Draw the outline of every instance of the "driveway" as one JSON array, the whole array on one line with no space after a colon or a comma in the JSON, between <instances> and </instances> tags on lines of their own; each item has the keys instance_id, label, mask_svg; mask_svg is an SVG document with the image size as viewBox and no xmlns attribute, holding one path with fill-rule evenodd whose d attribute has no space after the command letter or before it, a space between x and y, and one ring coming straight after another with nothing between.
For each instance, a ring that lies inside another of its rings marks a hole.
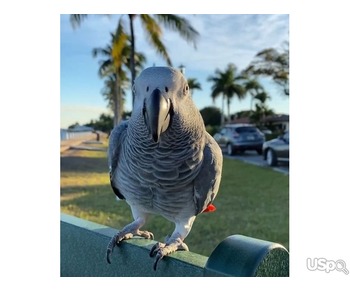
<instances>
[{"instance_id":1,"label":"driveway","mask_svg":"<svg viewBox=\"0 0 350 292\"><path fill-rule=\"evenodd\" d=\"M271 167L263 160L262 155L258 155L255 151L246 151L242 154L237 154L233 156L229 156L224 152L223 151L224 157L231 159L235 159L239 160L259 166L263 167L267 167L272 169L278 172L280 172L286 175L289 175L289 164L287 163L281 163L277 166L275 167Z\"/></svg>"}]
</instances>

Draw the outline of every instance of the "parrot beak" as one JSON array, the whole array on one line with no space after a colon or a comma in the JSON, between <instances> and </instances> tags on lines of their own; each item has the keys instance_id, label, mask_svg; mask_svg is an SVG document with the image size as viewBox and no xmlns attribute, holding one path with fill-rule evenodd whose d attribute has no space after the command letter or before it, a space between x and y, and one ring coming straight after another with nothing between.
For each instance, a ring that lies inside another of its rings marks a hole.
<instances>
[{"instance_id":1,"label":"parrot beak","mask_svg":"<svg viewBox=\"0 0 350 292\"><path fill-rule=\"evenodd\" d=\"M151 136L154 142L158 143L161 133L165 132L168 128L170 123L171 115L171 108L172 108L170 99L165 98L157 87L145 101L144 108L144 117L146 125Z\"/></svg>"}]
</instances>

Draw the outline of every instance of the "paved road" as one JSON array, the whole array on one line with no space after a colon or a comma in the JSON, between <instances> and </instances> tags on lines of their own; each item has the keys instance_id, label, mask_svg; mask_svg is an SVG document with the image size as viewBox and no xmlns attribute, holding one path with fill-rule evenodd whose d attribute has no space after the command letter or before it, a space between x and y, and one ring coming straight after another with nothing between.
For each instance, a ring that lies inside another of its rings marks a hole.
<instances>
[{"instance_id":1,"label":"paved road","mask_svg":"<svg viewBox=\"0 0 350 292\"><path fill-rule=\"evenodd\" d=\"M240 160L245 162L264 167L271 167L267 165L266 161L263 160L262 155L258 155L255 151L246 151L242 154L238 154L233 156L228 156L224 151L224 156L227 158ZM270 168L274 170L280 172L284 174L289 175L289 164L287 163L281 163L276 167L272 167Z\"/></svg>"}]
</instances>

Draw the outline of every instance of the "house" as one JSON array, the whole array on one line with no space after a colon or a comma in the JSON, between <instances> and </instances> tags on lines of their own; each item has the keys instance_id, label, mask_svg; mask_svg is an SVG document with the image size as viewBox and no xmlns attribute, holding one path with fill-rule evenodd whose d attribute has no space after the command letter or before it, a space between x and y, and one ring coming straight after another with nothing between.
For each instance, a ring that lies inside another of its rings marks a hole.
<instances>
[{"instance_id":1,"label":"house","mask_svg":"<svg viewBox=\"0 0 350 292\"><path fill-rule=\"evenodd\" d=\"M276 114L267 117L263 119L261 124L266 127L275 131L283 132L289 130L289 115L283 114ZM242 117L235 119L230 123L234 124L242 123L249 124L250 120L248 116L246 117Z\"/></svg>"},{"instance_id":2,"label":"house","mask_svg":"<svg viewBox=\"0 0 350 292\"><path fill-rule=\"evenodd\" d=\"M60 130L61 134L61 141L64 140L73 139L81 137L87 137L93 133L94 131L94 129L90 127L77 125L77 126L74 127L70 129L62 129Z\"/></svg>"},{"instance_id":3,"label":"house","mask_svg":"<svg viewBox=\"0 0 350 292\"><path fill-rule=\"evenodd\" d=\"M82 125L83 126L79 125L77 125L72 128L68 130L71 132L91 132L95 130L91 127L86 126Z\"/></svg>"},{"instance_id":4,"label":"house","mask_svg":"<svg viewBox=\"0 0 350 292\"><path fill-rule=\"evenodd\" d=\"M289 131L289 115L283 114L277 114L275 115L269 116L264 119L263 123L268 127L272 127L272 128L280 130L281 132L288 131Z\"/></svg>"}]
</instances>

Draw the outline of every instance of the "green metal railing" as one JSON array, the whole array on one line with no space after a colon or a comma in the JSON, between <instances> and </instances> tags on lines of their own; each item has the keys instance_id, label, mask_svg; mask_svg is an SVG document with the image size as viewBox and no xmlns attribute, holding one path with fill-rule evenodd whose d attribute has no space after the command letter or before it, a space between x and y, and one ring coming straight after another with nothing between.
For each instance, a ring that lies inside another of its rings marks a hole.
<instances>
[{"instance_id":1,"label":"green metal railing","mask_svg":"<svg viewBox=\"0 0 350 292\"><path fill-rule=\"evenodd\" d=\"M61 214L61 276L71 276L75 277L88 276L115 276L120 277L137 276L141 277L148 276L174 276L178 277L225 276L241 277L256 276L274 276L285 277L289 276L289 253L282 245L241 235L233 235L228 237L217 246L209 257L190 252L177 252L162 259L159 263L156 271L152 269L154 259L149 257L149 251L156 242L151 240L134 238L124 242L118 247L114 249L112 256L112 264L106 263L106 247L111 238L117 231L111 228L65 214Z\"/></svg>"}]
</instances>

